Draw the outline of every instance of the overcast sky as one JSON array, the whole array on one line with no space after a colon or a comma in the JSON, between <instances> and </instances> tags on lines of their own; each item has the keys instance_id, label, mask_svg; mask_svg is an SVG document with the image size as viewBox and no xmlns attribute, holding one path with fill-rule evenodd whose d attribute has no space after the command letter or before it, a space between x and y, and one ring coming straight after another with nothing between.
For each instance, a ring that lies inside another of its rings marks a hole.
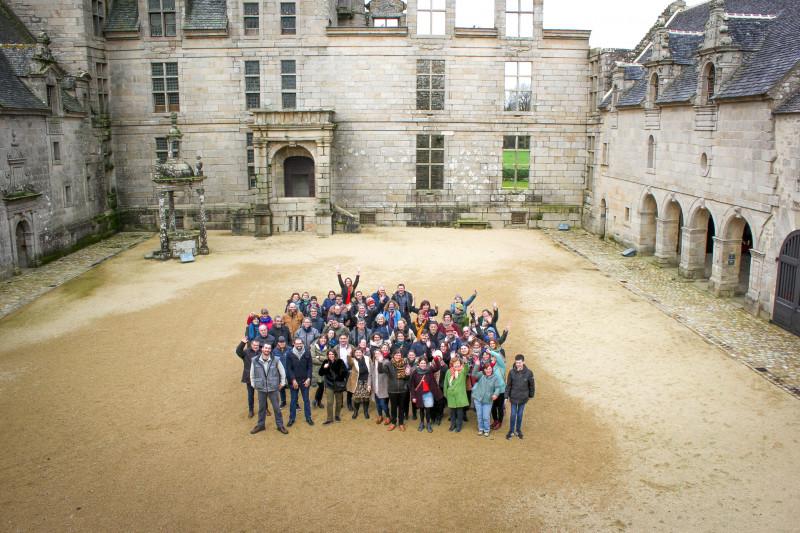
<instances>
[{"instance_id":1,"label":"overcast sky","mask_svg":"<svg viewBox=\"0 0 800 533\"><path fill-rule=\"evenodd\" d=\"M655 22L660 14L672 0L544 0L544 27L563 29L587 29L592 31L590 44L594 47L608 47L633 48ZM474 25L480 26L480 19L486 20L486 13L492 18L492 0L457 0L457 11L458 25L470 27ZM703 0L687 0L687 7L699 4ZM502 3L506 0L495 0Z\"/></svg>"}]
</instances>

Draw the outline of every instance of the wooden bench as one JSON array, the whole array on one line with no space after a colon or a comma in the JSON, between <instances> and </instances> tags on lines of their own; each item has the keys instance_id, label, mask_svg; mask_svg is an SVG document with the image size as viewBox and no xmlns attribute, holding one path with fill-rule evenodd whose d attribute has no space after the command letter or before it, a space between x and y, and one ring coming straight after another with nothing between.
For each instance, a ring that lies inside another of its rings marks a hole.
<instances>
[{"instance_id":1,"label":"wooden bench","mask_svg":"<svg viewBox=\"0 0 800 533\"><path fill-rule=\"evenodd\" d=\"M477 219L459 219L454 223L454 227L457 228L485 229L489 229L491 223Z\"/></svg>"}]
</instances>

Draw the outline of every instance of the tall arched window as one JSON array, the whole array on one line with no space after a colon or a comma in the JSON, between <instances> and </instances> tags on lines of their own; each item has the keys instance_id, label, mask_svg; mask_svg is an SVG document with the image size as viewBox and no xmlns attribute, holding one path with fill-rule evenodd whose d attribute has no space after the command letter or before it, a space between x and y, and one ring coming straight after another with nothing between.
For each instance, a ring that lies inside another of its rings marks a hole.
<instances>
[{"instance_id":1,"label":"tall arched window","mask_svg":"<svg viewBox=\"0 0 800 533\"><path fill-rule=\"evenodd\" d=\"M648 91L649 95L648 102L651 106L655 104L659 96L659 78L657 74L653 74L651 77Z\"/></svg>"},{"instance_id":2,"label":"tall arched window","mask_svg":"<svg viewBox=\"0 0 800 533\"><path fill-rule=\"evenodd\" d=\"M713 63L709 63L706 67L703 79L703 97L706 104L710 104L715 93L716 79L716 70Z\"/></svg>"},{"instance_id":3,"label":"tall arched window","mask_svg":"<svg viewBox=\"0 0 800 533\"><path fill-rule=\"evenodd\" d=\"M655 168L656 159L655 158L655 141L653 136L651 135L648 139L647 164L647 168L651 170Z\"/></svg>"}]
</instances>

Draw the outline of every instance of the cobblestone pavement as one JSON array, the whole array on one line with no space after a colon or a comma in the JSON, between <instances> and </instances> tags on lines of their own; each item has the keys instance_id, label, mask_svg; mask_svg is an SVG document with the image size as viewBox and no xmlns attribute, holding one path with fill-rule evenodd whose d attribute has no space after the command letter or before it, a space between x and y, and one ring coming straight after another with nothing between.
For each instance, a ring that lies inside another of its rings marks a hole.
<instances>
[{"instance_id":1,"label":"cobblestone pavement","mask_svg":"<svg viewBox=\"0 0 800 533\"><path fill-rule=\"evenodd\" d=\"M652 257L640 257L626 258L621 255L622 248L580 229L565 232L545 231L552 240L592 262L600 271L617 280L630 290L646 298L667 314L690 328L710 343L717 346L733 358L742 362L792 394L800 398L800 338L744 310L739 299L715 297L708 289L706 282L691 281L680 277L676 268L661 268L655 264Z\"/></svg>"},{"instance_id":2,"label":"cobblestone pavement","mask_svg":"<svg viewBox=\"0 0 800 533\"><path fill-rule=\"evenodd\" d=\"M153 233L133 232L122 232L59 259L39 268L27 269L20 274L4 281L0 282L0 319L54 288L78 276L107 259L151 237Z\"/></svg>"}]
</instances>

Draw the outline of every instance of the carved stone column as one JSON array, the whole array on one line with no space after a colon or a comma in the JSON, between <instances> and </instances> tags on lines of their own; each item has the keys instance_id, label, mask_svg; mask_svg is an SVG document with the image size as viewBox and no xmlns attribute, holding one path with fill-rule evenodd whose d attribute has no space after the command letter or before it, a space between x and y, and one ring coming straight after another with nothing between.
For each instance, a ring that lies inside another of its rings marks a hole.
<instances>
[{"instance_id":1,"label":"carved stone column","mask_svg":"<svg viewBox=\"0 0 800 533\"><path fill-rule=\"evenodd\" d=\"M200 188L196 189L199 199L199 212L200 234L200 245L199 252L201 255L205 255L209 254L209 250L207 240L207 227L206 229L207 218L205 208L204 188Z\"/></svg>"},{"instance_id":2,"label":"carved stone column","mask_svg":"<svg viewBox=\"0 0 800 533\"><path fill-rule=\"evenodd\" d=\"M168 231L172 232L176 232L176 225L175 202L174 197L175 191L171 190L167 192L168 196L168 203L169 207L168 220Z\"/></svg>"},{"instance_id":3,"label":"carved stone column","mask_svg":"<svg viewBox=\"0 0 800 533\"><path fill-rule=\"evenodd\" d=\"M169 239L167 230L168 218L168 209L167 204L166 191L160 190L158 192L159 217L160 237L160 259L164 260L169 259L171 255L169 243Z\"/></svg>"},{"instance_id":4,"label":"carved stone column","mask_svg":"<svg viewBox=\"0 0 800 533\"><path fill-rule=\"evenodd\" d=\"M760 314L761 309L760 296L761 292L764 288L763 270L765 262L765 253L754 249L750 249L750 267L748 289L745 298L745 306L748 311L757 316Z\"/></svg>"}]
</instances>

